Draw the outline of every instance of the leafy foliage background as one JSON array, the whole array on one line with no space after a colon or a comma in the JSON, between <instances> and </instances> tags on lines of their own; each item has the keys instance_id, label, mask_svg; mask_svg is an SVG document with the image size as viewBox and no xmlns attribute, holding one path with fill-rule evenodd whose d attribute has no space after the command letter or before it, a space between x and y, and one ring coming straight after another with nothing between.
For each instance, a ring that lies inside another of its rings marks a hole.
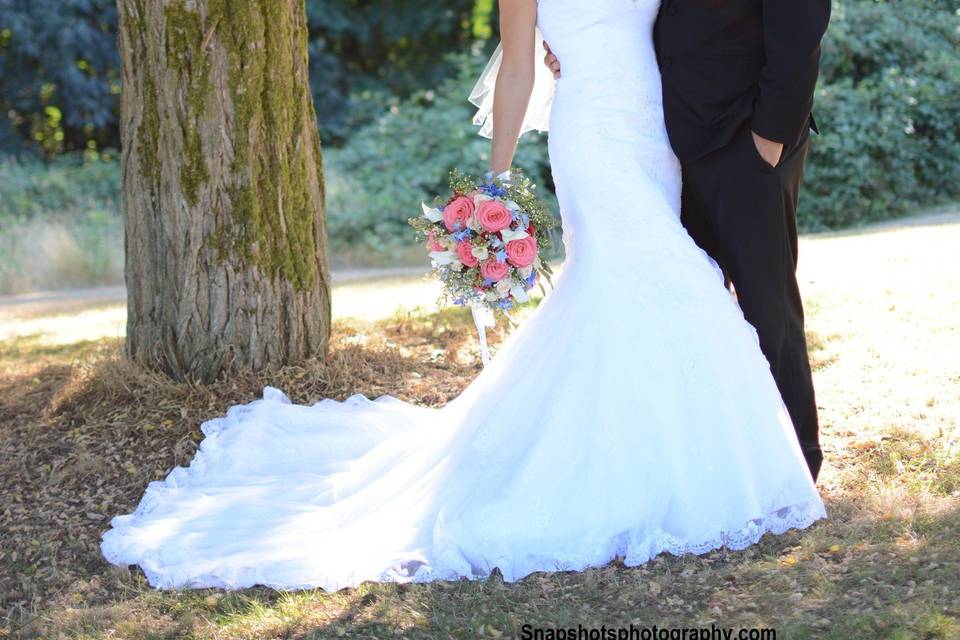
<instances>
[{"instance_id":1,"label":"leafy foliage background","mask_svg":"<svg viewBox=\"0 0 960 640\"><path fill-rule=\"evenodd\" d=\"M326 156L329 225L333 247L383 255L413 242L405 222L420 202L444 191L448 171L454 167L478 173L487 161L488 141L476 136L466 97L492 48L497 17L495 0L405 0L388 4L371 0L306 0L310 29L311 82ZM960 198L960 4L957 0L835 0L833 21L824 44L816 111L823 135L814 137L799 219L805 230L834 229L897 215L910 209ZM14 222L46 217L84 219L85 193L115 190L120 182L111 177L97 186L81 184L118 171L116 162L119 79L116 45L116 9L113 0L4 0L0 2L0 155L18 157L18 169L0 168L0 173L17 175L0 199L0 223L10 229ZM549 194L551 187L544 136L526 135L516 162ZM67 188L43 193L24 186L33 174L37 185L60 180ZM93 207L119 217L115 192ZM56 157L82 152L84 161L50 162ZM89 163L107 163L103 171L84 168Z\"/></svg>"},{"instance_id":2,"label":"leafy foliage background","mask_svg":"<svg viewBox=\"0 0 960 640\"><path fill-rule=\"evenodd\" d=\"M807 229L837 228L894 216L920 205L928 205L960 197L960 3L951 0L878 2L871 0L846 0L834 3L834 14L823 49L821 77L815 105L823 134L814 140L801 205L800 222Z\"/></svg>"},{"instance_id":3,"label":"leafy foliage background","mask_svg":"<svg viewBox=\"0 0 960 640\"><path fill-rule=\"evenodd\" d=\"M0 117L4 129L0 142L0 151L18 150L31 143L47 154L87 148L91 140L100 148L119 147L117 122L120 87L119 58L116 47L117 13L115 0L3 0L0 4ZM421 88L437 85L456 71L443 56L451 52L467 50L472 40L489 38L495 14L495 0L408 0L387 3L370 0L307 0L311 82L325 144L339 146L358 128L374 120L389 105Z\"/></svg>"}]
</instances>

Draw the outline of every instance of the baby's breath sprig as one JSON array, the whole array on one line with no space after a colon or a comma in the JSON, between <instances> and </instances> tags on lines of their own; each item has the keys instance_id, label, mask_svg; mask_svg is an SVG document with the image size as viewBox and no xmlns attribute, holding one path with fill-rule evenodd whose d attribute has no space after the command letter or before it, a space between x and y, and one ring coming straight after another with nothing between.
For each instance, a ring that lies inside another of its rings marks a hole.
<instances>
[{"instance_id":1,"label":"baby's breath sprig","mask_svg":"<svg viewBox=\"0 0 960 640\"><path fill-rule=\"evenodd\" d=\"M473 191L481 181L474 177L464 173L458 169L454 169L450 172L449 179L449 187L451 192L455 195L465 195Z\"/></svg>"}]
</instances>

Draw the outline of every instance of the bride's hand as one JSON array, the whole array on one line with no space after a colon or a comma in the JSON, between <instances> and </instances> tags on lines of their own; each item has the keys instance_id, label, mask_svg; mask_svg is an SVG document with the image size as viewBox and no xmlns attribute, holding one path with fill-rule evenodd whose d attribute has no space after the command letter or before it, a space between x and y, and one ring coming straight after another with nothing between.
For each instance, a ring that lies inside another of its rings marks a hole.
<instances>
[{"instance_id":1,"label":"bride's hand","mask_svg":"<svg viewBox=\"0 0 960 640\"><path fill-rule=\"evenodd\" d=\"M556 55L554 55L548 44L544 40L543 45L547 53L544 59L544 63L550 70L553 74L555 79L559 79L561 70L560 63Z\"/></svg>"}]
</instances>

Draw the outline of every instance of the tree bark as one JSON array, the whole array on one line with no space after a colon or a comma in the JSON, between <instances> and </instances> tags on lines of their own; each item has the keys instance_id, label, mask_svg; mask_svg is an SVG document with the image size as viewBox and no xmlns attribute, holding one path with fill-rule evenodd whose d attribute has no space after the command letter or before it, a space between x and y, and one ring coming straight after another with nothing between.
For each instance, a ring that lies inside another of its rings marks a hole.
<instances>
[{"instance_id":1,"label":"tree bark","mask_svg":"<svg viewBox=\"0 0 960 640\"><path fill-rule=\"evenodd\" d=\"M134 361L161 368L176 378L208 382L233 369L268 370L326 352L330 329L330 304L321 148L307 74L307 26L303 0L117 0L120 16L119 40L123 79L121 131L128 302L127 353Z\"/></svg>"}]
</instances>

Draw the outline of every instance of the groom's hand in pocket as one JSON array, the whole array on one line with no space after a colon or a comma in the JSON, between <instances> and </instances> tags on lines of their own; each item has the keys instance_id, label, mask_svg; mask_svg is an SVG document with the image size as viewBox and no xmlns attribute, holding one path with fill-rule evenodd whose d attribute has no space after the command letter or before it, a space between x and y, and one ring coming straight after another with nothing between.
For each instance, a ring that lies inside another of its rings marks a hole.
<instances>
[{"instance_id":1,"label":"groom's hand in pocket","mask_svg":"<svg viewBox=\"0 0 960 640\"><path fill-rule=\"evenodd\" d=\"M751 132L754 143L760 156L769 164L773 167L777 167L781 159L784 146L783 143L775 142L759 135L755 132Z\"/></svg>"},{"instance_id":2,"label":"groom's hand in pocket","mask_svg":"<svg viewBox=\"0 0 960 640\"><path fill-rule=\"evenodd\" d=\"M550 70L553 74L555 79L559 79L561 70L560 63L556 55L554 55L547 42L543 42L544 48L547 52L544 59L544 63Z\"/></svg>"}]
</instances>

